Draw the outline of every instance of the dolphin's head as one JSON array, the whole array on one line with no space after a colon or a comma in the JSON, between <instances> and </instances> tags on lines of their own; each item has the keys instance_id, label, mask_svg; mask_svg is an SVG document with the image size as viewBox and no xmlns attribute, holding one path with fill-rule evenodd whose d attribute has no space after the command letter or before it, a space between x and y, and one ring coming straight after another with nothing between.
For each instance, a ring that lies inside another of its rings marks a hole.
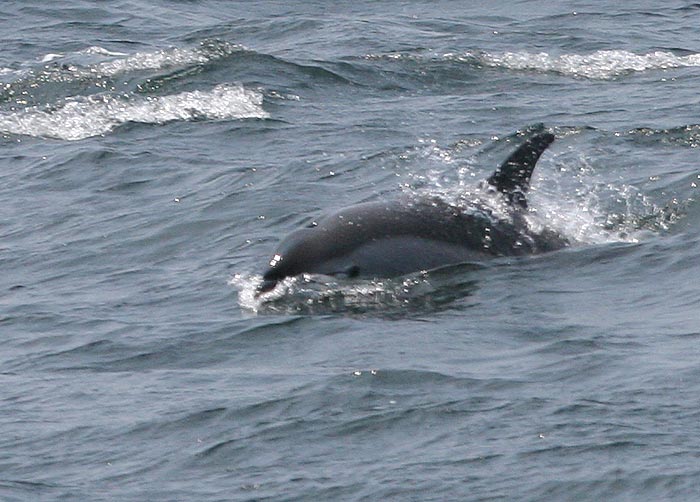
<instances>
[{"instance_id":1,"label":"dolphin's head","mask_svg":"<svg viewBox=\"0 0 700 502\"><path fill-rule=\"evenodd\" d=\"M271 260L270 265L263 274L263 281L258 287L256 294L256 296L270 291L275 288L279 281L290 274L285 274L283 267L276 267L276 261L282 259L281 255L275 254Z\"/></svg>"},{"instance_id":2,"label":"dolphin's head","mask_svg":"<svg viewBox=\"0 0 700 502\"><path fill-rule=\"evenodd\" d=\"M294 238L294 243L285 242L272 256L263 274L263 280L258 288L257 295L271 291L284 278L297 275L306 271L304 266L304 255L303 250L306 239L299 234L304 231L299 231L292 235Z\"/></svg>"},{"instance_id":3,"label":"dolphin's head","mask_svg":"<svg viewBox=\"0 0 700 502\"><path fill-rule=\"evenodd\" d=\"M291 277L306 273L312 272L309 262L305 258L304 254L299 247L290 249L278 250L272 257L262 276L262 282L258 287L256 296L273 290L279 282L288 277Z\"/></svg>"},{"instance_id":4,"label":"dolphin's head","mask_svg":"<svg viewBox=\"0 0 700 502\"><path fill-rule=\"evenodd\" d=\"M269 261L267 266L263 273L263 280L258 288L257 295L271 291L281 281L287 277L291 277L306 273L321 273L331 275L335 272L327 267L333 260L333 253L335 252L334 239L325 229L319 229L313 223L311 226L297 230L283 240Z\"/></svg>"},{"instance_id":5,"label":"dolphin's head","mask_svg":"<svg viewBox=\"0 0 700 502\"><path fill-rule=\"evenodd\" d=\"M292 233L283 240L270 259L263 273L263 282L258 286L257 295L271 291L283 279L307 273L353 278L361 275L359 267L353 262L353 251L367 240L367 231L350 218L345 219L341 213L325 219L318 223L313 223Z\"/></svg>"}]
</instances>

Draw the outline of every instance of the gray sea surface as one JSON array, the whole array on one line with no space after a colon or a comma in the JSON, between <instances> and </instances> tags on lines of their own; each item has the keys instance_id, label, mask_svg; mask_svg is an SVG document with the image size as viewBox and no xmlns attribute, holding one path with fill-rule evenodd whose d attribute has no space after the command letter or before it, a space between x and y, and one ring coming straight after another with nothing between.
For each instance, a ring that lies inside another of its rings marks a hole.
<instances>
[{"instance_id":1,"label":"gray sea surface","mask_svg":"<svg viewBox=\"0 0 700 502\"><path fill-rule=\"evenodd\" d=\"M0 500L199 501L693 500L700 491L700 165L700 4L684 1L617 3L610 2L306 1L5 1L0 7ZM327 212L352 204L418 193L454 202L468 196L538 123L558 137L536 168L529 200L531 225L556 229L573 243L559 252L452 267L394 279L321 281L309 276L288 280L269 295L254 296L263 269L281 237Z\"/></svg>"}]
</instances>

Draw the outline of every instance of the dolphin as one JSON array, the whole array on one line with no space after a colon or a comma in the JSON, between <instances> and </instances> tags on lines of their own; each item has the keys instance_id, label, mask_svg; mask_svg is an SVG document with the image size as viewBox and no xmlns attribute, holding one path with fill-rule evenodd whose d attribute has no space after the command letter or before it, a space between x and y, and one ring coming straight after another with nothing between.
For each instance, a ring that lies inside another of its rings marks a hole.
<instances>
[{"instance_id":1,"label":"dolphin","mask_svg":"<svg viewBox=\"0 0 700 502\"><path fill-rule=\"evenodd\" d=\"M465 207L452 205L436 197L402 197L392 200L362 203L341 209L317 220L284 238L269 261L255 296L271 291L284 278L307 273L352 278L387 278L467 262L478 262L497 257L540 253L563 248L569 244L566 238L551 230L532 231L526 221L527 202L526 197L532 172L540 156L554 140L556 136L542 131L525 140L486 181L487 189L503 199L504 214L495 215L492 207L479 200L472 201Z\"/></svg>"}]
</instances>

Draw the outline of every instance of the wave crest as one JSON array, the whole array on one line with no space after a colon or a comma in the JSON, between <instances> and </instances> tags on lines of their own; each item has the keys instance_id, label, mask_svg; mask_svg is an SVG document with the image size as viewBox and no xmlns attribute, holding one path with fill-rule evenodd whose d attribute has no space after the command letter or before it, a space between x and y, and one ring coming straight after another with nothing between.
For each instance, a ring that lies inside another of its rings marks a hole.
<instances>
[{"instance_id":1,"label":"wave crest","mask_svg":"<svg viewBox=\"0 0 700 502\"><path fill-rule=\"evenodd\" d=\"M588 55L568 54L553 56L545 52L537 53L520 52L484 53L476 56L477 60L486 66L506 68L512 70L550 72L568 76L599 80L610 79L631 73L655 70L664 70L676 68L700 66L700 54L693 54L685 56L677 56L670 52L658 51L640 55L621 50L601 50Z\"/></svg>"},{"instance_id":2,"label":"wave crest","mask_svg":"<svg viewBox=\"0 0 700 502\"><path fill-rule=\"evenodd\" d=\"M263 96L259 90L246 89L241 85L221 84L208 91L191 91L165 96L141 98L137 96L121 95L95 95L71 98L60 106L32 107L15 112L0 114L0 131L11 134L53 138L67 140L78 140L106 133L127 122L161 124L177 120L214 119L219 120L253 118L266 119L270 115L262 108Z\"/></svg>"},{"instance_id":3,"label":"wave crest","mask_svg":"<svg viewBox=\"0 0 700 502\"><path fill-rule=\"evenodd\" d=\"M623 50L601 50L588 54L570 54L552 55L546 52L535 53L523 51L489 52L483 51L468 51L460 53L452 52L440 54L425 55L399 52L380 54L368 54L362 58L367 61L380 61L418 64L429 63L463 63L479 67L500 68L508 70L553 73L565 76L596 80L608 80L634 73L640 72L700 66L700 53L681 56L665 51L657 51L644 54L637 54Z\"/></svg>"}]
</instances>

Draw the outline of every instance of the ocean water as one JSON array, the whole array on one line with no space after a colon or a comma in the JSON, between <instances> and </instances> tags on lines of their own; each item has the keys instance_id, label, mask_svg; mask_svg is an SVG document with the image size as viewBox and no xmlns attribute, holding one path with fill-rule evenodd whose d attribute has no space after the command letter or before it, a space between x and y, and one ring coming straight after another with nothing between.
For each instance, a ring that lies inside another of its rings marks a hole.
<instances>
[{"instance_id":1,"label":"ocean water","mask_svg":"<svg viewBox=\"0 0 700 502\"><path fill-rule=\"evenodd\" d=\"M0 449L0 500L209 500L403 500L693 500L700 491L700 200L699 4L685 1L645 2L387 2L81 1L7 1L0 3ZM570 248L539 256L497 259L477 267L465 265L389 280L320 282L309 276L290 280L261 300L253 294L263 268L281 237L329 210L404 193L425 193L453 202L468 196L518 144L518 135L541 123L558 137L537 165L530 194L530 224L555 228L571 240Z\"/></svg>"}]
</instances>

